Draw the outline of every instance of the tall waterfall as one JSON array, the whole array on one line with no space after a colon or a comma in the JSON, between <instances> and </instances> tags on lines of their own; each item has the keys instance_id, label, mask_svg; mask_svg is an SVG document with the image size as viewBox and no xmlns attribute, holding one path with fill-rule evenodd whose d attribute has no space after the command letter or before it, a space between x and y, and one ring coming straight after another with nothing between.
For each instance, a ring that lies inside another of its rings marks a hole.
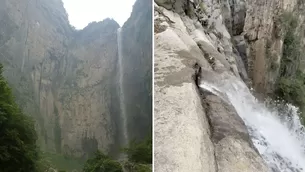
<instances>
[{"instance_id":1,"label":"tall waterfall","mask_svg":"<svg viewBox=\"0 0 305 172\"><path fill-rule=\"evenodd\" d=\"M127 120L126 107L124 90L123 86L124 82L124 76L123 61L122 44L121 29L120 27L117 31L118 52L119 73L119 88L120 106L120 110L122 123L120 123L124 126L122 126L123 142L122 144L125 146L128 144L129 140L128 135L127 124Z\"/></svg>"},{"instance_id":2,"label":"tall waterfall","mask_svg":"<svg viewBox=\"0 0 305 172\"><path fill-rule=\"evenodd\" d=\"M228 101L234 106L237 112L246 124L252 140L255 146L258 150L269 167L272 172L305 172L305 139L304 128L301 124L297 112L297 108L291 105L280 106L285 108L281 108L276 106L272 108L264 103L257 101L245 84L240 79L227 75L221 75L223 76L211 77L210 80L205 79L201 81L200 87L206 90L210 91ZM217 78L217 81L216 81L212 78Z\"/></svg>"}]
</instances>

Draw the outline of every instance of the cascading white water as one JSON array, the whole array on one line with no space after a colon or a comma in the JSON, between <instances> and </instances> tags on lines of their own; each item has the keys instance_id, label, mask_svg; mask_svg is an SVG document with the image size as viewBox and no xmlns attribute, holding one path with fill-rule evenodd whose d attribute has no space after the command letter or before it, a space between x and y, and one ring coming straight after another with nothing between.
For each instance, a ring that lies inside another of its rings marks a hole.
<instances>
[{"instance_id":1,"label":"cascading white water","mask_svg":"<svg viewBox=\"0 0 305 172\"><path fill-rule=\"evenodd\" d=\"M297 108L291 105L286 105L284 112L276 108L268 108L265 104L258 101L251 93L245 84L240 80L238 78L226 75L228 76L210 77L218 80L217 81L207 80L201 81L200 87L213 93L221 97L226 101L229 101L235 108L240 117L242 118L245 123L254 144L270 168L274 172L305 172L305 148L304 150L305 140L304 128L301 124L297 112Z\"/></svg>"},{"instance_id":2,"label":"cascading white water","mask_svg":"<svg viewBox=\"0 0 305 172\"><path fill-rule=\"evenodd\" d=\"M122 44L121 29L120 27L117 31L118 52L119 73L119 87L120 93L119 91L120 103L120 109L123 128L123 143L121 143L125 146L128 144L129 140L128 136L127 123L127 117L125 103L125 96L123 87L124 79L123 73L124 73L123 65L123 61Z\"/></svg>"}]
</instances>

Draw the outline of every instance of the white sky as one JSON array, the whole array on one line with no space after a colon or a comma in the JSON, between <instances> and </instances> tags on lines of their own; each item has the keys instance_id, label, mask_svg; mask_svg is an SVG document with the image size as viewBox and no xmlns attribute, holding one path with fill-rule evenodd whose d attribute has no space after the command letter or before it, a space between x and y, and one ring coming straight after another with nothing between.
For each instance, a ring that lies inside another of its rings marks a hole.
<instances>
[{"instance_id":1,"label":"white sky","mask_svg":"<svg viewBox=\"0 0 305 172\"><path fill-rule=\"evenodd\" d=\"M121 25L122 27L125 22L130 16L132 9L132 7L135 2L135 0L63 0L64 5L69 17L70 24L74 26L77 29L82 29L87 26L90 22L97 21L101 21L106 18L112 18Z\"/></svg>"}]
</instances>

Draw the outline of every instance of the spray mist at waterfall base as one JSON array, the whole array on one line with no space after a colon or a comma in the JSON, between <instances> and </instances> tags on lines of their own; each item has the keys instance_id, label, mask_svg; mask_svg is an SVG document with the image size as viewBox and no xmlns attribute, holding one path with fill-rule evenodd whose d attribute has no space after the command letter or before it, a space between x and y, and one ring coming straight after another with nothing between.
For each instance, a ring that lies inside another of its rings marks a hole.
<instances>
[{"instance_id":1,"label":"spray mist at waterfall base","mask_svg":"<svg viewBox=\"0 0 305 172\"><path fill-rule=\"evenodd\" d=\"M274 106L272 108L264 103L258 101L251 93L247 86L239 79L230 75L225 76L210 77L210 81L202 80L200 86L203 89L209 91L225 100L233 105L240 117L242 118L246 125L252 140L255 146L272 172L305 172L305 139L304 128L301 124L298 114L298 108L288 104L280 106ZM213 81L211 78L217 78L217 81Z\"/></svg>"}]
</instances>

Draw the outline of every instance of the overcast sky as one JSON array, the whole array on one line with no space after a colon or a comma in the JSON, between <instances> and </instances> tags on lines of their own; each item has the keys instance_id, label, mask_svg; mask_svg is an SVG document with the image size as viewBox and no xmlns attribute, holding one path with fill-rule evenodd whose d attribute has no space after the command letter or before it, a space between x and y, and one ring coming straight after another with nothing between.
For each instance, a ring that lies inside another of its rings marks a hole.
<instances>
[{"instance_id":1,"label":"overcast sky","mask_svg":"<svg viewBox=\"0 0 305 172\"><path fill-rule=\"evenodd\" d=\"M122 26L124 23L130 16L132 9L132 7L135 2L135 0L63 0L64 4L64 5L69 16L69 20L71 25L72 25L78 29L82 29L88 25L88 23L95 21L101 21L106 18L112 18L116 21Z\"/></svg>"}]
</instances>

